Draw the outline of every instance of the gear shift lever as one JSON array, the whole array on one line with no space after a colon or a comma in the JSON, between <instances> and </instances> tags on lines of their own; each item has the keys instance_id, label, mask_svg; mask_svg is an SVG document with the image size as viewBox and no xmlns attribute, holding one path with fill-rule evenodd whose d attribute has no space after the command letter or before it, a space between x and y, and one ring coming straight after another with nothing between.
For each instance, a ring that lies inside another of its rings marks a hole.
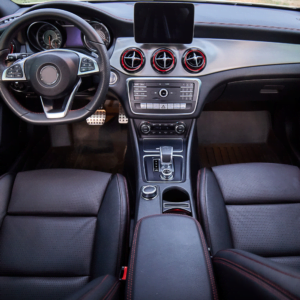
<instances>
[{"instance_id":1,"label":"gear shift lever","mask_svg":"<svg viewBox=\"0 0 300 300\"><path fill-rule=\"evenodd\" d=\"M172 164L173 158L173 147L167 146L164 146L160 147L160 152L161 164L163 165L168 164Z\"/></svg>"},{"instance_id":2,"label":"gear shift lever","mask_svg":"<svg viewBox=\"0 0 300 300\"><path fill-rule=\"evenodd\" d=\"M161 174L161 178L164 180L171 180L173 177L173 170L174 172L173 163L173 147L167 146L163 146L161 147L160 148L160 161L161 167L160 165Z\"/></svg>"}]
</instances>

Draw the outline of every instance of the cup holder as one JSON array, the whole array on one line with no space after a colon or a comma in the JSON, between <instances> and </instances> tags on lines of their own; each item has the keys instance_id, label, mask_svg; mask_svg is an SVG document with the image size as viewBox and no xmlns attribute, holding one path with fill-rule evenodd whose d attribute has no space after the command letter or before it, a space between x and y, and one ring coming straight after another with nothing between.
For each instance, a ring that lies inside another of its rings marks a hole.
<instances>
[{"instance_id":1,"label":"cup holder","mask_svg":"<svg viewBox=\"0 0 300 300\"><path fill-rule=\"evenodd\" d=\"M189 194L185 191L183 189L175 188L170 188L163 192L163 213L171 213L188 215L192 215L191 211L190 198Z\"/></svg>"}]
</instances>

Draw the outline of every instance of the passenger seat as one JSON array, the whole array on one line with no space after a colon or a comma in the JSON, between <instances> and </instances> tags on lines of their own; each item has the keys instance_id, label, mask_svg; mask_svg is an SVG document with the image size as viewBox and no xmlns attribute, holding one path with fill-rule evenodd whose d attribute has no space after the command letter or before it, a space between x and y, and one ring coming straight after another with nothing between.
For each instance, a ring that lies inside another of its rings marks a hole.
<instances>
[{"instance_id":1,"label":"passenger seat","mask_svg":"<svg viewBox=\"0 0 300 300\"><path fill-rule=\"evenodd\" d=\"M251 163L221 166L199 170L197 200L198 212L206 237L209 249L212 256L221 298L228 299L298 299L300 295L300 170L295 166L265 163Z\"/></svg>"}]
</instances>

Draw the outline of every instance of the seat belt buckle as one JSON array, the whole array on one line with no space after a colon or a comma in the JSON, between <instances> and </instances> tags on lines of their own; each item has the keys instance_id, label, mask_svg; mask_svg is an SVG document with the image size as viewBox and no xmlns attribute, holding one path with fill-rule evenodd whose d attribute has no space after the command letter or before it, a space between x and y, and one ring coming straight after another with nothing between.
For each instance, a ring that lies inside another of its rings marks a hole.
<instances>
[{"instance_id":1,"label":"seat belt buckle","mask_svg":"<svg viewBox=\"0 0 300 300\"><path fill-rule=\"evenodd\" d=\"M128 266L127 268L127 266L123 266L120 272L119 280L122 281L126 281L127 277Z\"/></svg>"}]
</instances>

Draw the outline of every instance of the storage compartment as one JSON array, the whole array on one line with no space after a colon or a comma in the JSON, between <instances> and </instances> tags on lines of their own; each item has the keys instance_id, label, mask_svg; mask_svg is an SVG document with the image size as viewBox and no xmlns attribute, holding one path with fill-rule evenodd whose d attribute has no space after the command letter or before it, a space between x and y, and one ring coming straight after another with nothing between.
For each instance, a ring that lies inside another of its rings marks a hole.
<instances>
[{"instance_id":1,"label":"storage compartment","mask_svg":"<svg viewBox=\"0 0 300 300\"><path fill-rule=\"evenodd\" d=\"M191 209L190 198L189 194L184 190L176 187L168 189L163 192L163 199L162 203L163 207L162 210L163 213L171 213L187 215L192 215Z\"/></svg>"},{"instance_id":2,"label":"storage compartment","mask_svg":"<svg viewBox=\"0 0 300 300\"><path fill-rule=\"evenodd\" d=\"M200 224L193 218L185 216L167 215L156 215L147 217L138 222L135 231L132 245L130 262L127 281L127 299L137 300L141 299L146 300L158 299L156 300L170 299L174 300L189 299L216 299L216 288L214 280L210 258L204 236Z\"/></svg>"}]
</instances>

